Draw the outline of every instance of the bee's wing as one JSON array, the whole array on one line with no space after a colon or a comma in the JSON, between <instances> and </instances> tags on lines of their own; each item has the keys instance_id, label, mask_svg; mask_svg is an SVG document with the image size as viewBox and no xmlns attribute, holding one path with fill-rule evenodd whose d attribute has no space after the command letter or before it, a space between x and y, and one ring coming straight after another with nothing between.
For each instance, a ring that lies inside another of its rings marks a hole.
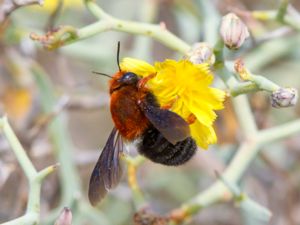
<instances>
[{"instance_id":1,"label":"bee's wing","mask_svg":"<svg viewBox=\"0 0 300 225\"><path fill-rule=\"evenodd\" d=\"M123 144L121 136L117 132L116 128L114 128L111 133L101 154L99 158L91 175L89 186L89 194L88 192L89 199L92 205L96 205L106 194L108 190L113 188L119 183L122 173L122 167L120 164L119 153L123 151Z\"/></svg>"},{"instance_id":2,"label":"bee's wing","mask_svg":"<svg viewBox=\"0 0 300 225\"><path fill-rule=\"evenodd\" d=\"M171 143L175 145L177 142L185 140L186 138L190 136L190 131L188 123L181 117L175 113L168 110L159 108L159 107L152 104L149 101L145 100L140 103L140 105L144 113L149 120L155 128L159 130L166 139Z\"/></svg>"}]
</instances>

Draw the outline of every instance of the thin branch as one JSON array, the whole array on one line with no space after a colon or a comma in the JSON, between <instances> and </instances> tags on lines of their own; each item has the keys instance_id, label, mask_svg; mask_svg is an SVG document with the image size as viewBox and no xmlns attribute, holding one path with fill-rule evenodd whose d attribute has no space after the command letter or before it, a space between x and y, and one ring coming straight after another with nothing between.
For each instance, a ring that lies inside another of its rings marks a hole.
<instances>
[{"instance_id":1,"label":"thin branch","mask_svg":"<svg viewBox=\"0 0 300 225\"><path fill-rule=\"evenodd\" d=\"M250 105L248 100L246 96L245 95L241 95L232 99L234 107L234 110L240 126L244 139L250 139L256 136L258 130L254 116L252 113Z\"/></svg>"},{"instance_id":2,"label":"thin branch","mask_svg":"<svg viewBox=\"0 0 300 225\"><path fill-rule=\"evenodd\" d=\"M300 25L297 19L296 19L292 16L288 14L284 11L280 11L280 12L280 14L278 14L279 11L271 10L264 10L262 11L252 11L251 14L253 17L254 18L263 21L277 21L283 25L286 25L298 31L300 30ZM286 0L282 0L284 1ZM279 15L279 17L277 16Z\"/></svg>"},{"instance_id":3,"label":"thin branch","mask_svg":"<svg viewBox=\"0 0 300 225\"><path fill-rule=\"evenodd\" d=\"M279 125L275 127L270 128L260 131L258 135L258 140L260 144L262 146L267 144L271 142L277 141L297 133L300 131L300 119L298 119L284 124L283 125Z\"/></svg>"},{"instance_id":4,"label":"thin branch","mask_svg":"<svg viewBox=\"0 0 300 225\"><path fill-rule=\"evenodd\" d=\"M287 9L289 4L289 0L281 0L280 4L276 17L277 20L283 23L284 23L285 16L287 12Z\"/></svg>"},{"instance_id":5,"label":"thin branch","mask_svg":"<svg viewBox=\"0 0 300 225\"><path fill-rule=\"evenodd\" d=\"M45 177L57 169L57 165L47 167L47 168L39 172L37 172L27 155L9 124L7 119L8 118L4 117L0 119L0 127L1 127L17 158L23 170L26 175L29 182L29 194L26 213L22 216L16 219L6 222L1 225L31 225L39 223L40 204L40 200L41 184Z\"/></svg>"},{"instance_id":6,"label":"thin branch","mask_svg":"<svg viewBox=\"0 0 300 225\"><path fill-rule=\"evenodd\" d=\"M66 37L64 34L71 31L60 30L51 33L51 39L46 37L46 41L44 41L44 46L49 49L54 49L92 36L106 31L112 30L147 36L152 38L160 42L166 46L179 52L186 53L191 47L185 42L167 30L168 29L164 26L147 23L138 22L122 20L116 18L109 15L102 10L96 3L92 1L88 1L87 5L90 10L99 19L99 21L75 31L75 27L71 30L76 35L71 35ZM33 34L31 38L38 41L45 40L44 36L40 36Z\"/></svg>"},{"instance_id":7,"label":"thin branch","mask_svg":"<svg viewBox=\"0 0 300 225\"><path fill-rule=\"evenodd\" d=\"M244 63L241 59L237 59L235 62L235 68L236 72L241 79L246 82L239 83L232 87L231 88L231 92L232 96L236 96L240 94L249 92L263 90L272 93L277 90L280 89L280 86L271 81L264 77L259 75L255 75L250 72L246 67Z\"/></svg>"},{"instance_id":8,"label":"thin branch","mask_svg":"<svg viewBox=\"0 0 300 225\"><path fill-rule=\"evenodd\" d=\"M28 179L32 179L31 178L36 176L37 174L37 172L34 167L26 152L19 141L8 122L7 117L3 117L0 121L1 124L0 124L3 130L4 134L9 142L24 172Z\"/></svg>"},{"instance_id":9,"label":"thin branch","mask_svg":"<svg viewBox=\"0 0 300 225\"><path fill-rule=\"evenodd\" d=\"M31 140L34 140L43 130L47 128L47 127L62 111L68 104L69 100L69 97L65 95L64 94L58 101L52 111L42 117L38 120L37 121L31 129L29 130L28 135Z\"/></svg>"},{"instance_id":10,"label":"thin branch","mask_svg":"<svg viewBox=\"0 0 300 225\"><path fill-rule=\"evenodd\" d=\"M55 8L51 13L49 17L48 21L45 27L45 30L53 30L55 26L55 24L62 11L64 3L64 1L62 0L58 0L57 3L56 7Z\"/></svg>"},{"instance_id":11,"label":"thin branch","mask_svg":"<svg viewBox=\"0 0 300 225\"><path fill-rule=\"evenodd\" d=\"M128 156L124 157L124 158L127 163L127 168L128 184L132 191L134 204L136 209L137 210L141 209L144 205L145 206L146 201L144 196L138 184L137 179L137 169L145 160L145 158L141 156L132 157Z\"/></svg>"},{"instance_id":12,"label":"thin branch","mask_svg":"<svg viewBox=\"0 0 300 225\"><path fill-rule=\"evenodd\" d=\"M230 190L233 196L236 203L238 203L238 206L251 217L256 219L260 221L267 222L269 221L272 215L272 213L266 208L250 198L249 198L247 194L241 191L239 187L234 183L230 183L227 179L217 172L216 173L217 177L222 181L225 186Z\"/></svg>"},{"instance_id":13,"label":"thin branch","mask_svg":"<svg viewBox=\"0 0 300 225\"><path fill-rule=\"evenodd\" d=\"M4 1L0 6L0 23L4 22L7 17L15 10L21 7L36 4L43 5L44 0L4 0Z\"/></svg>"}]
</instances>

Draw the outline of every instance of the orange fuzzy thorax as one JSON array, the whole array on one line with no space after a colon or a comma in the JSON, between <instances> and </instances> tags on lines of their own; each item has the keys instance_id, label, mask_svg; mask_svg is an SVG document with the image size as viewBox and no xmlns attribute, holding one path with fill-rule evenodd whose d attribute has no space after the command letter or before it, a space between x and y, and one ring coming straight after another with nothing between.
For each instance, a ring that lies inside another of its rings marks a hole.
<instances>
[{"instance_id":1,"label":"orange fuzzy thorax","mask_svg":"<svg viewBox=\"0 0 300 225\"><path fill-rule=\"evenodd\" d=\"M146 93L145 90L139 89L134 85L129 85L122 87L118 81L118 80L125 72L119 72L115 74L110 82L110 92L111 96L110 103L110 108L112 116L113 121L116 127L124 139L131 141L141 136L144 131L149 127L150 123L149 121L141 110L139 104L138 106L138 101L142 101L145 97Z\"/></svg>"}]
</instances>

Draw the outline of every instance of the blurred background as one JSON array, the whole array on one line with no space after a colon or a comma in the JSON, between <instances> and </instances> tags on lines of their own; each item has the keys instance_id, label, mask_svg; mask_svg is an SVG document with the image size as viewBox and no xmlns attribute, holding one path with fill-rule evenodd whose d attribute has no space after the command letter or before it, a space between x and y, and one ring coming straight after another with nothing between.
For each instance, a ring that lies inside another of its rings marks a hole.
<instances>
[{"instance_id":1,"label":"blurred background","mask_svg":"<svg viewBox=\"0 0 300 225\"><path fill-rule=\"evenodd\" d=\"M116 59L117 42L121 40L121 58L126 56L143 59L151 63L169 58L180 59L181 55L154 41L150 38L117 32L109 31L52 51L44 50L42 46L28 38L31 32L42 34L60 25L70 25L80 28L97 21L86 9L82 0L63 0L60 11L56 11L58 0L45 0L44 7L34 6L24 7L14 11L0 27L0 114L7 115L18 137L37 169L40 170L49 165L61 162L60 169L44 179L41 197L41 224L51 224L57 213L50 213L53 208L67 206L72 208L75 224L112 224L117 225L132 224L132 217L135 211L132 201L132 195L125 176L119 186L109 194L95 210L83 210L79 207L88 207L87 196L87 188L90 174L113 126L109 110L108 78L94 75L92 71L114 74L118 70ZM201 41L205 41L213 45L219 36L218 26L222 16L231 11L240 12L241 17L250 29L252 37L240 50L232 52L225 51L226 58L230 61L242 56L251 71L264 76L284 87L300 88L300 36L298 31L273 21L262 22L252 18L244 12L255 10L278 10L279 1L269 0L216 0L212 1L198 0L113 0L109 1L97 0L98 5L106 12L121 19L155 23L164 22L169 30L190 44ZM185 165L176 168L166 167L146 161L138 169L137 178L141 189L152 209L159 214L165 214L192 198L216 180L214 171L222 172L235 153L240 140L239 125L236 119L229 99L227 98L224 111L220 111L216 126L218 137L218 144L210 147L208 151L199 150L196 157ZM270 145L263 149L242 179L241 186L255 200L272 211L273 215L270 225L300 225L300 163L300 134ZM28 188L27 180L5 138L0 135L0 222L5 222L23 214L26 207ZM271 127L299 117L300 111L299 105L286 109L271 109L268 96L263 91L248 95L256 121L260 129ZM249 221L246 215L234 203L223 203L204 209L190 220L187 224L224 225L258 224ZM300 1L293 0L292 4L300 22ZM70 199L75 197L77 200L74 204ZM216 77L216 86L221 82ZM73 205L63 205L71 201ZM0 0L0 4L4 4L5 0ZM75 213L80 209L81 213Z\"/></svg>"}]
</instances>

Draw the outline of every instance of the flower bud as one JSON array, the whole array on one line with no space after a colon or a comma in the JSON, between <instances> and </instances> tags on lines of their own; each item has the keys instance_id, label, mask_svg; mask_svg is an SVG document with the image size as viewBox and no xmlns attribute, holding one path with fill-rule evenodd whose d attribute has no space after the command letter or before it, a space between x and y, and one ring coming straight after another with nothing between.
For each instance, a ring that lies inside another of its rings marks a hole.
<instances>
[{"instance_id":1,"label":"flower bud","mask_svg":"<svg viewBox=\"0 0 300 225\"><path fill-rule=\"evenodd\" d=\"M245 39L249 37L249 33L247 27L239 17L232 13L229 13L222 18L222 20L220 28L220 34L223 40L225 45L230 49L238 49L244 43Z\"/></svg>"},{"instance_id":2,"label":"flower bud","mask_svg":"<svg viewBox=\"0 0 300 225\"><path fill-rule=\"evenodd\" d=\"M241 58L237 58L239 59L235 60L234 64L234 68L236 72L243 81L251 80L251 75L247 68L245 66L244 62Z\"/></svg>"},{"instance_id":3,"label":"flower bud","mask_svg":"<svg viewBox=\"0 0 300 225\"><path fill-rule=\"evenodd\" d=\"M298 92L297 91L295 88L279 88L278 90L274 91L271 95L271 103L273 107L277 108L293 106L297 103L298 96Z\"/></svg>"},{"instance_id":4,"label":"flower bud","mask_svg":"<svg viewBox=\"0 0 300 225\"><path fill-rule=\"evenodd\" d=\"M184 59L186 59L190 61L194 64L208 63L208 64L212 65L215 61L215 56L214 56L212 47L209 46L208 43L203 42L199 42L194 44L191 50L188 51L184 57Z\"/></svg>"},{"instance_id":5,"label":"flower bud","mask_svg":"<svg viewBox=\"0 0 300 225\"><path fill-rule=\"evenodd\" d=\"M65 207L64 208L58 218L55 223L55 225L72 225L72 213L70 209L71 208Z\"/></svg>"}]
</instances>

